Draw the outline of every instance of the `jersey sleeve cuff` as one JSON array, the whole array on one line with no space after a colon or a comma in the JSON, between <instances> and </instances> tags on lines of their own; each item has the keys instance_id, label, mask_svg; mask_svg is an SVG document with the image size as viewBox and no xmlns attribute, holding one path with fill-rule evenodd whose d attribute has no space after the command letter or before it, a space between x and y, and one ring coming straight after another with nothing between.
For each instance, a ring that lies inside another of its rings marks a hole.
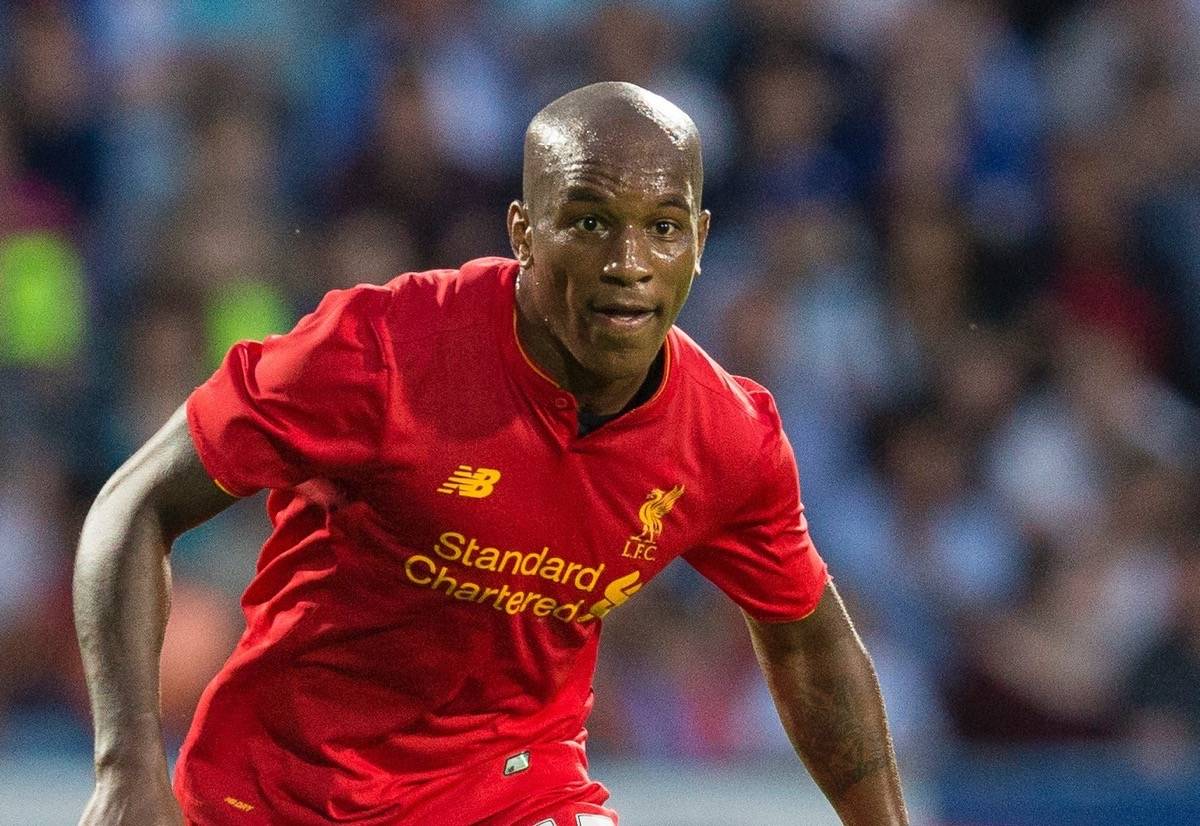
<instances>
[{"instance_id":1,"label":"jersey sleeve cuff","mask_svg":"<svg viewBox=\"0 0 1200 826\"><path fill-rule=\"evenodd\" d=\"M199 421L193 394L187 401L185 407L188 426L196 452L206 472L216 487L226 494L236 498L244 498L253 494L256 490L245 490L224 478L218 469L220 465L219 457L204 434L203 429Z\"/></svg>"},{"instance_id":2,"label":"jersey sleeve cuff","mask_svg":"<svg viewBox=\"0 0 1200 826\"><path fill-rule=\"evenodd\" d=\"M759 623L780 623L793 622L805 619L812 615L817 609L828 585L831 581L827 566L822 563L822 568L819 580L819 587L816 587L810 599L800 606L799 610L784 612L769 612L747 611L747 614Z\"/></svg>"}]
</instances>

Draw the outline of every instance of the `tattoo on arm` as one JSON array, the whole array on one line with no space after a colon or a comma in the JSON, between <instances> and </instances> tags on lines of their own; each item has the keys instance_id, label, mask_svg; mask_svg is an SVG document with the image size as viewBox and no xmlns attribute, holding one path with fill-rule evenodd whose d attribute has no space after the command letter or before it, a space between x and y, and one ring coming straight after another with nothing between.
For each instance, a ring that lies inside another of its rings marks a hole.
<instances>
[{"instance_id":1,"label":"tattoo on arm","mask_svg":"<svg viewBox=\"0 0 1200 826\"><path fill-rule=\"evenodd\" d=\"M801 621L773 624L749 621L753 644L785 729L795 749L846 824L901 824L907 822L896 762L876 673L833 585L829 584L816 611Z\"/></svg>"},{"instance_id":2,"label":"tattoo on arm","mask_svg":"<svg viewBox=\"0 0 1200 826\"><path fill-rule=\"evenodd\" d=\"M879 736L878 715L871 714L872 707L882 700L877 696L861 696L860 684L847 680L819 681L813 680L795 687L793 695L798 700L797 719L788 728L795 746L822 787L838 798L849 788L873 773L886 768L891 762L887 740Z\"/></svg>"}]
</instances>

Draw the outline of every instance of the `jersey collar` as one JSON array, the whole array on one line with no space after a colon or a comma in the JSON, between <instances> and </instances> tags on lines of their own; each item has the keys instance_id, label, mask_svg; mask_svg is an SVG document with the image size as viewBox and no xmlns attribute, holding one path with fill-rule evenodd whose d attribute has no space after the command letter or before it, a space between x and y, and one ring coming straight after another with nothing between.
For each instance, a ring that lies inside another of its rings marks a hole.
<instances>
[{"instance_id":1,"label":"jersey collar","mask_svg":"<svg viewBox=\"0 0 1200 826\"><path fill-rule=\"evenodd\" d=\"M560 425L574 437L578 426L577 414L578 404L574 396L563 388L526 353L518 338L515 290L519 264L515 261L508 261L500 268L499 275L503 300L497 302L497 320L501 351L508 369L525 396L543 413ZM664 345L663 375L658 388L648 400L581 438L590 439L604 432L612 432L640 422L661 412L677 384L678 341L675 328L671 327Z\"/></svg>"}]
</instances>

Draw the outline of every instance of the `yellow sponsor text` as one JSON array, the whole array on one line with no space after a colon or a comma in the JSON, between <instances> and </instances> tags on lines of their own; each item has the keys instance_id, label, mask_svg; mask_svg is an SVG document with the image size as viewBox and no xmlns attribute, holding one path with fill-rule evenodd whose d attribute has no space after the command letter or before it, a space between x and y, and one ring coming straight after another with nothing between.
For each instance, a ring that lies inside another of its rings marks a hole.
<instances>
[{"instance_id":1,"label":"yellow sponsor text","mask_svg":"<svg viewBox=\"0 0 1200 826\"><path fill-rule=\"evenodd\" d=\"M246 802L231 796L228 796L224 798L223 802L236 809L243 812L249 812L253 810L254 806Z\"/></svg>"},{"instance_id":2,"label":"yellow sponsor text","mask_svg":"<svg viewBox=\"0 0 1200 826\"><path fill-rule=\"evenodd\" d=\"M534 591L511 590L506 583L497 587L487 586L465 579L434 558L419 554L415 554L408 557L404 565L405 577L414 585L444 592L447 596L456 600L474 602L513 615L529 610L539 617L552 616L564 622L574 621L583 603L583 599L572 603L561 603L554 598Z\"/></svg>"},{"instance_id":3,"label":"yellow sponsor text","mask_svg":"<svg viewBox=\"0 0 1200 826\"><path fill-rule=\"evenodd\" d=\"M585 611L586 597L571 602L542 593L537 586L515 589L504 583L497 586L484 584L470 578L472 569L547 581L566 586L585 594L594 591L607 566L603 563L591 566L569 561L555 554L545 545L538 551L502 550L456 531L446 531L439 536L430 552L410 554L403 563L405 580L415 586L441 592L446 598L473 603L512 615L529 612L538 617L552 617L566 623L585 623L601 618L640 589L640 572L636 571L613 580L604 587L604 597L596 601Z\"/></svg>"},{"instance_id":4,"label":"yellow sponsor text","mask_svg":"<svg viewBox=\"0 0 1200 826\"><path fill-rule=\"evenodd\" d=\"M592 591L605 567L604 562L594 567L568 561L559 556L551 554L549 548L545 546L538 552L523 552L516 550L502 551L494 547L481 545L477 540L456 532L444 532L433 546L434 553L442 559L465 566L493 572L535 576L562 584L567 584L586 592Z\"/></svg>"},{"instance_id":5,"label":"yellow sponsor text","mask_svg":"<svg viewBox=\"0 0 1200 826\"><path fill-rule=\"evenodd\" d=\"M613 609L626 601L641 588L640 577L640 572L636 570L610 582L604 589L604 598L594 603L586 614L578 619L581 623L594 617L602 618Z\"/></svg>"}]
</instances>

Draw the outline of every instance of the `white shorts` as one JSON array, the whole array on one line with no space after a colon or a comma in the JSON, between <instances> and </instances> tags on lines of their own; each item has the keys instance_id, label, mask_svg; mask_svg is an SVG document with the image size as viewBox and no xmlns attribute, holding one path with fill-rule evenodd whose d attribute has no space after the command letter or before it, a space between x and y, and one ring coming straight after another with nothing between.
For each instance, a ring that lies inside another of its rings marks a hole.
<instances>
[{"instance_id":1,"label":"white shorts","mask_svg":"<svg viewBox=\"0 0 1200 826\"><path fill-rule=\"evenodd\" d=\"M561 814L551 817L542 818L531 826L616 826L615 820L607 815L591 813L577 813L572 816L568 814L569 821Z\"/></svg>"}]
</instances>

